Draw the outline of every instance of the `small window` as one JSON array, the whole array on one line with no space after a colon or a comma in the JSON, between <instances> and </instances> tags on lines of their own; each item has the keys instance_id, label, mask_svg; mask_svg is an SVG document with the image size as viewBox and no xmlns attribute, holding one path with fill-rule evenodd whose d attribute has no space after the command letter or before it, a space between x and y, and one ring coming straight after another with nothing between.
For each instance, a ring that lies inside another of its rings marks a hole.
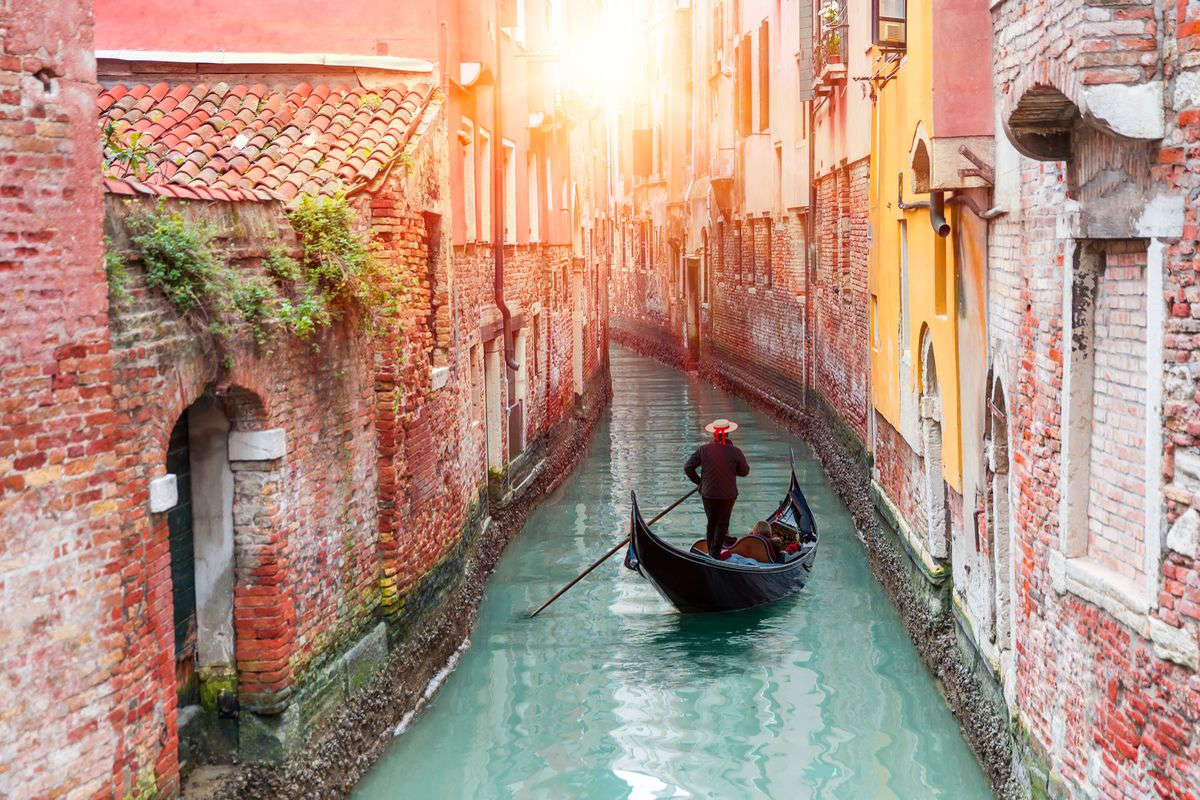
<instances>
[{"instance_id":1,"label":"small window","mask_svg":"<svg viewBox=\"0 0 1200 800\"><path fill-rule=\"evenodd\" d=\"M479 133L479 150L480 174L478 184L479 226L478 237L480 241L491 241L494 233L492 223L492 148L490 135L481 129Z\"/></svg>"},{"instance_id":2,"label":"small window","mask_svg":"<svg viewBox=\"0 0 1200 800\"><path fill-rule=\"evenodd\" d=\"M904 49L906 44L906 0L872 0L872 26L873 42L885 48Z\"/></svg>"},{"instance_id":3,"label":"small window","mask_svg":"<svg viewBox=\"0 0 1200 800\"><path fill-rule=\"evenodd\" d=\"M534 244L540 241L540 209L538 167L538 159L536 153L531 152L528 157L527 170L528 206L529 241Z\"/></svg>"},{"instance_id":4,"label":"small window","mask_svg":"<svg viewBox=\"0 0 1200 800\"><path fill-rule=\"evenodd\" d=\"M772 287L773 279L773 251L772 247L773 225L771 218L763 219L764 235L765 239L764 248L765 283L767 288Z\"/></svg>"},{"instance_id":5,"label":"small window","mask_svg":"<svg viewBox=\"0 0 1200 800\"><path fill-rule=\"evenodd\" d=\"M758 44L758 62L759 118L758 131L767 131L770 127L770 41L768 20L764 20L759 27Z\"/></svg>"},{"instance_id":6,"label":"small window","mask_svg":"<svg viewBox=\"0 0 1200 800\"><path fill-rule=\"evenodd\" d=\"M741 136L746 136L753 132L752 75L752 66L750 40L749 36L742 36L737 47L738 126Z\"/></svg>"},{"instance_id":7,"label":"small window","mask_svg":"<svg viewBox=\"0 0 1200 800\"><path fill-rule=\"evenodd\" d=\"M476 164L475 131L474 126L470 120L463 117L459 140L462 144L463 198L464 196L463 213L465 225L465 241L470 242L477 240L476 219Z\"/></svg>"},{"instance_id":8,"label":"small window","mask_svg":"<svg viewBox=\"0 0 1200 800\"><path fill-rule=\"evenodd\" d=\"M503 224L503 242L509 244L516 244L517 192L515 145L511 142L505 140L502 144L503 163L504 197Z\"/></svg>"}]
</instances>

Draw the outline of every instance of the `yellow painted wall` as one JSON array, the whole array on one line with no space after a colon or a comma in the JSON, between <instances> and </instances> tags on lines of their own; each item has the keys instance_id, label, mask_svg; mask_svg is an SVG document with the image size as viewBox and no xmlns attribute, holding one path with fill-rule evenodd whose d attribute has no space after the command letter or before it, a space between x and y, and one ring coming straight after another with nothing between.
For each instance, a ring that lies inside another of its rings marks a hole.
<instances>
[{"instance_id":1,"label":"yellow painted wall","mask_svg":"<svg viewBox=\"0 0 1200 800\"><path fill-rule=\"evenodd\" d=\"M872 113L871 202L872 236L869 288L874 298L871 365L873 403L880 414L901 431L901 351L906 346L911 353L907 384L914 397L921 391L921 332L926 325L932 338L942 410L943 474L950 487L962 492L958 361L954 231L945 240L937 236L930 224L928 209L900 210L897 198L897 173L903 173L904 202L929 201L930 194L914 195L910 159L916 136L923 137L928 149L932 131L932 33L930 0L908 0L907 50L899 67L888 65L877 55L874 72L885 75L895 69L895 78L882 85ZM900 219L907 222L908 321L904 331L899 331L901 304L901 268Z\"/></svg>"}]
</instances>

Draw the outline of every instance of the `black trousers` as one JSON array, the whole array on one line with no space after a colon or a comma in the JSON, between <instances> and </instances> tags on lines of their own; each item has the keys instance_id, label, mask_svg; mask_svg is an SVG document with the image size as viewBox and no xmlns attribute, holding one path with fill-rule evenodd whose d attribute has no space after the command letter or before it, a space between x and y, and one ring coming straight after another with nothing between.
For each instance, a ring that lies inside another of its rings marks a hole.
<instances>
[{"instance_id":1,"label":"black trousers","mask_svg":"<svg viewBox=\"0 0 1200 800\"><path fill-rule=\"evenodd\" d=\"M729 528L731 513L737 497L727 499L703 497L702 500L707 519L706 539L710 554L716 556L729 533Z\"/></svg>"}]
</instances>

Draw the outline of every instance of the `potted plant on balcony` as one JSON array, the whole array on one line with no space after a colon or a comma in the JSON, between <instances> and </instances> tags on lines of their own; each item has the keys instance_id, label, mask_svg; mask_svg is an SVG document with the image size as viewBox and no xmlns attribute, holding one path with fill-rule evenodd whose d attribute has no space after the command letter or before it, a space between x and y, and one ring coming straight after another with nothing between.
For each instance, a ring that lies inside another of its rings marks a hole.
<instances>
[{"instance_id":1,"label":"potted plant on balcony","mask_svg":"<svg viewBox=\"0 0 1200 800\"><path fill-rule=\"evenodd\" d=\"M839 29L843 10L840 4L834 0L824 4L819 11L823 31L822 42L825 52L825 64L841 63L841 37Z\"/></svg>"},{"instance_id":2,"label":"potted plant on balcony","mask_svg":"<svg viewBox=\"0 0 1200 800\"><path fill-rule=\"evenodd\" d=\"M825 42L826 50L826 64L838 64L841 60L841 42L840 33L835 30L830 33Z\"/></svg>"}]
</instances>

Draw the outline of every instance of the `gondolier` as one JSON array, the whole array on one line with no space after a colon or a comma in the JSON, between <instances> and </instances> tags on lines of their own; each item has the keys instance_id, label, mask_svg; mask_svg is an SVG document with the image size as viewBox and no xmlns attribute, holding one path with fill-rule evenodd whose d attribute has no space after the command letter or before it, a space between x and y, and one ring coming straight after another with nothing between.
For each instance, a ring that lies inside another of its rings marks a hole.
<instances>
[{"instance_id":1,"label":"gondolier","mask_svg":"<svg viewBox=\"0 0 1200 800\"><path fill-rule=\"evenodd\" d=\"M736 478L749 475L749 467L743 452L729 441L729 435L739 427L736 423L726 419L718 419L708 424L704 429L713 435L713 441L698 448L685 463L684 472L692 482L699 485L707 520L706 539L709 553L714 557L719 557L721 547L726 545L731 513L738 494Z\"/></svg>"}]
</instances>

